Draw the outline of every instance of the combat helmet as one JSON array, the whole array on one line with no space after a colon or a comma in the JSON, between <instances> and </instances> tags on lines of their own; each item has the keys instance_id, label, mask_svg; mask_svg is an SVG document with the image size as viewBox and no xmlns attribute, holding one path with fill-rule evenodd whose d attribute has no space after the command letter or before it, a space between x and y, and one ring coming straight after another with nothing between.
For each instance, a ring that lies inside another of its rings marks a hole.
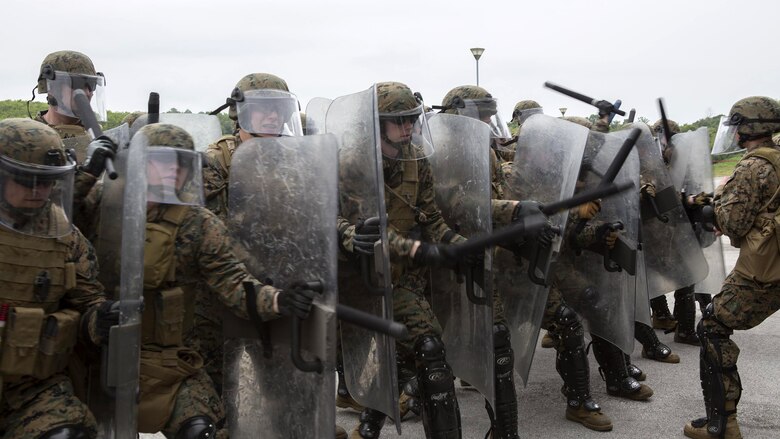
<instances>
[{"instance_id":1,"label":"combat helmet","mask_svg":"<svg viewBox=\"0 0 780 439\"><path fill-rule=\"evenodd\" d=\"M753 139L770 136L775 133L780 131L780 103L773 99L768 97L758 96L751 96L738 101L732 106L727 119L724 123L726 126L736 127L737 131L740 136L740 142Z\"/></svg>"},{"instance_id":2,"label":"combat helmet","mask_svg":"<svg viewBox=\"0 0 780 439\"><path fill-rule=\"evenodd\" d=\"M497 100L485 89L481 87L472 85L464 85L453 88L445 95L440 108L443 112L450 114L457 114L478 119L489 124L491 128L491 137L502 139L508 139L511 137L508 127L498 113L498 107Z\"/></svg>"},{"instance_id":3,"label":"combat helmet","mask_svg":"<svg viewBox=\"0 0 780 439\"><path fill-rule=\"evenodd\" d=\"M412 91L407 85L399 82L382 82L376 84L377 110L380 123L380 133L383 143L399 149L411 143L417 148L416 156L410 157L399 155L391 158L402 160L414 160L431 155L433 151L433 145L431 140L426 117L424 113L424 104L421 95ZM389 122L401 126L410 124L410 141L393 142L387 137L385 124ZM382 151L387 154L387 150Z\"/></svg>"},{"instance_id":4,"label":"combat helmet","mask_svg":"<svg viewBox=\"0 0 780 439\"><path fill-rule=\"evenodd\" d=\"M245 76L237 82L225 104L210 114L215 114L229 107L229 117L237 123L237 127L253 135L290 136L298 136L303 135L300 118L298 113L300 109L297 98L289 90L287 83L280 77L267 73L253 73ZM281 123L268 125L257 123L252 116L261 113L268 114L274 111Z\"/></svg>"},{"instance_id":5,"label":"combat helmet","mask_svg":"<svg viewBox=\"0 0 780 439\"><path fill-rule=\"evenodd\" d=\"M203 205L202 164L202 155L195 150L193 138L186 130L175 125L163 123L143 125L134 136L133 143L137 138L141 138L147 148L147 201L163 204ZM172 178L174 174L176 178L174 183Z\"/></svg>"},{"instance_id":6,"label":"combat helmet","mask_svg":"<svg viewBox=\"0 0 780 439\"><path fill-rule=\"evenodd\" d=\"M533 114L538 114L543 112L541 105L537 102L533 100L520 100L515 106L512 115L512 121L516 123L520 124L528 117Z\"/></svg>"},{"instance_id":7,"label":"combat helmet","mask_svg":"<svg viewBox=\"0 0 780 439\"><path fill-rule=\"evenodd\" d=\"M670 132L671 130L670 136L681 133L681 130L678 123L670 119L666 119L669 126ZM664 129L663 124L663 120L659 119L652 125L651 130L654 134L659 135Z\"/></svg>"},{"instance_id":8,"label":"combat helmet","mask_svg":"<svg viewBox=\"0 0 780 439\"><path fill-rule=\"evenodd\" d=\"M65 50L51 53L45 57L41 65L37 82L37 91L41 94L47 94L47 102L60 114L71 117L78 117L74 114L73 95L72 90L84 90L90 100L90 104L100 121L106 121L106 109L103 90L105 86L105 77L103 73L97 72L91 59L83 53Z\"/></svg>"}]
</instances>

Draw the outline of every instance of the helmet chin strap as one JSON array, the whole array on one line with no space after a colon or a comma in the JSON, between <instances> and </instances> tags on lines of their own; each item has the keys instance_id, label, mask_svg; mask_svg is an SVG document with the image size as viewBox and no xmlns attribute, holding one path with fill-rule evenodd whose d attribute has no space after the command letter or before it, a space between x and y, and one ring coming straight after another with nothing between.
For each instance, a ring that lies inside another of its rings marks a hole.
<instances>
[{"instance_id":1,"label":"helmet chin strap","mask_svg":"<svg viewBox=\"0 0 780 439\"><path fill-rule=\"evenodd\" d=\"M409 146L411 144L411 140L405 141L394 142L389 139L385 134L381 134L381 138L382 142L393 148L396 152L396 154L393 158L388 156L388 158L397 159L400 152L402 148Z\"/></svg>"}]
</instances>

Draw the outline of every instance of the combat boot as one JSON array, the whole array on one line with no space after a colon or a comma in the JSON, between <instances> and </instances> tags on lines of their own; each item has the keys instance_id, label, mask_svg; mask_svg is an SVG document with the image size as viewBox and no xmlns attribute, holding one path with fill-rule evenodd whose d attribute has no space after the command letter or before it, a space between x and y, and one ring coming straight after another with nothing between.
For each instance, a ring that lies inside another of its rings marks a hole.
<instances>
[{"instance_id":1,"label":"combat boot","mask_svg":"<svg viewBox=\"0 0 780 439\"><path fill-rule=\"evenodd\" d=\"M699 346L699 340L695 333L695 302L693 293L675 299L674 314L678 323L675 329L674 342L681 343Z\"/></svg>"},{"instance_id":2,"label":"combat boot","mask_svg":"<svg viewBox=\"0 0 780 439\"><path fill-rule=\"evenodd\" d=\"M677 322L674 319L668 307L668 305L665 294L655 298L650 301L652 312L652 327L655 329L666 330L670 330L674 328Z\"/></svg>"},{"instance_id":3,"label":"combat boot","mask_svg":"<svg viewBox=\"0 0 780 439\"><path fill-rule=\"evenodd\" d=\"M547 331L542 338L541 343L541 348L552 348L556 347L559 342L559 338L554 334L549 331Z\"/></svg>"},{"instance_id":4,"label":"combat boot","mask_svg":"<svg viewBox=\"0 0 780 439\"><path fill-rule=\"evenodd\" d=\"M684 426L684 435L690 438L697 439L714 439L718 437L717 435L708 433L708 420L706 417L691 421ZM742 439L742 437L737 420L734 401L726 401L726 411L732 411L733 413L728 416L723 436L720 436L725 439Z\"/></svg>"},{"instance_id":5,"label":"combat boot","mask_svg":"<svg viewBox=\"0 0 780 439\"><path fill-rule=\"evenodd\" d=\"M386 418L384 414L376 410L366 408L361 412L358 425L351 433L349 439L375 439L379 437Z\"/></svg>"},{"instance_id":6,"label":"combat boot","mask_svg":"<svg viewBox=\"0 0 780 439\"><path fill-rule=\"evenodd\" d=\"M337 425L335 427L335 439L347 439L347 433L345 429Z\"/></svg>"},{"instance_id":7,"label":"combat boot","mask_svg":"<svg viewBox=\"0 0 780 439\"><path fill-rule=\"evenodd\" d=\"M601 411L600 406L590 399L583 402L572 400L568 401L567 407L565 415L567 420L579 423L589 429L597 431L610 431L614 428L611 419Z\"/></svg>"},{"instance_id":8,"label":"combat boot","mask_svg":"<svg viewBox=\"0 0 780 439\"><path fill-rule=\"evenodd\" d=\"M653 392L649 386L640 383L628 374L626 363L625 354L618 348L614 345L599 337L592 335L592 344L594 355L600 366L599 371L602 378L606 383L608 394L614 396L635 400L646 400L652 396Z\"/></svg>"},{"instance_id":9,"label":"combat boot","mask_svg":"<svg viewBox=\"0 0 780 439\"><path fill-rule=\"evenodd\" d=\"M652 328L645 324L639 322L635 322L635 337L643 346L642 353L642 357L665 363L679 363L680 359L678 355L673 353L669 347L660 341Z\"/></svg>"},{"instance_id":10,"label":"combat boot","mask_svg":"<svg viewBox=\"0 0 780 439\"><path fill-rule=\"evenodd\" d=\"M624 357L626 362L626 368L629 375L638 381L646 381L646 374L637 366L631 363L630 356L624 353Z\"/></svg>"},{"instance_id":11,"label":"combat boot","mask_svg":"<svg viewBox=\"0 0 780 439\"><path fill-rule=\"evenodd\" d=\"M417 416L420 416L421 410L421 404L419 398L419 388L417 378L414 377L402 386L402 391L399 397L399 403L400 419L403 420L406 416L410 412Z\"/></svg>"},{"instance_id":12,"label":"combat boot","mask_svg":"<svg viewBox=\"0 0 780 439\"><path fill-rule=\"evenodd\" d=\"M363 410L363 408L351 395L346 385L346 382L343 370L343 366L337 365L338 384L337 389L336 406L340 408L351 409L359 412Z\"/></svg>"}]
</instances>

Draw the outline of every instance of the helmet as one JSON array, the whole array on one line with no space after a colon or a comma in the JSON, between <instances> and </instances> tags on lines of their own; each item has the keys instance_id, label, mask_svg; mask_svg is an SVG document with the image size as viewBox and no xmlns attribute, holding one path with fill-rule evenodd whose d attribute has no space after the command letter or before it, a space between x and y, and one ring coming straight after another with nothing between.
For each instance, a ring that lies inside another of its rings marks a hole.
<instances>
[{"instance_id":1,"label":"helmet","mask_svg":"<svg viewBox=\"0 0 780 439\"><path fill-rule=\"evenodd\" d=\"M147 114L146 112L140 111L136 111L126 115L123 119L120 125L125 123L130 127L132 128L133 124L138 118Z\"/></svg>"},{"instance_id":2,"label":"helmet","mask_svg":"<svg viewBox=\"0 0 780 439\"><path fill-rule=\"evenodd\" d=\"M512 121L520 123L520 117L524 115L524 110L540 109L531 113L532 114L540 113L542 108L540 104L533 100L522 100L517 103L514 108L512 116Z\"/></svg>"},{"instance_id":3,"label":"helmet","mask_svg":"<svg viewBox=\"0 0 780 439\"><path fill-rule=\"evenodd\" d=\"M737 127L737 131L740 135L740 140L748 140L772 135L773 133L780 132L780 103L770 97L755 96L740 99L732 106L725 124L728 126Z\"/></svg>"},{"instance_id":4,"label":"helmet","mask_svg":"<svg viewBox=\"0 0 780 439\"><path fill-rule=\"evenodd\" d=\"M442 108L445 113L461 115L478 119L489 124L491 128L491 136L495 138L507 139L511 137L508 127L503 121L498 113L497 100L485 89L479 86L467 85L456 87L449 91L445 96L442 103Z\"/></svg>"},{"instance_id":5,"label":"helmet","mask_svg":"<svg viewBox=\"0 0 780 439\"><path fill-rule=\"evenodd\" d=\"M389 158L400 160L416 160L433 155L433 145L426 115L423 111L424 107L422 96L418 93L413 93L407 85L399 82L382 82L376 84L377 111L380 122L380 133L382 141L382 152ZM391 137L391 124L398 128L395 132L403 136L394 141ZM416 152L412 153L409 149L410 144L416 148Z\"/></svg>"},{"instance_id":6,"label":"helmet","mask_svg":"<svg viewBox=\"0 0 780 439\"><path fill-rule=\"evenodd\" d=\"M47 86L46 77L50 72L59 71L76 74L91 76L102 75L96 71L92 61L89 57L82 53L75 51L58 51L49 54L44 59L41 65L38 81L38 93L42 94L47 93Z\"/></svg>"},{"instance_id":7,"label":"helmet","mask_svg":"<svg viewBox=\"0 0 780 439\"><path fill-rule=\"evenodd\" d=\"M376 89L377 89L378 111L380 117L419 116L423 111L423 103L420 95L413 93L409 87L402 83L396 82L383 82L377 84Z\"/></svg>"},{"instance_id":8,"label":"helmet","mask_svg":"<svg viewBox=\"0 0 780 439\"><path fill-rule=\"evenodd\" d=\"M670 131L671 131L670 135L679 134L681 131L679 125L674 120L666 119L669 126ZM651 132L658 134L663 131L663 122L661 118L653 124L651 128Z\"/></svg>"},{"instance_id":9,"label":"helmet","mask_svg":"<svg viewBox=\"0 0 780 439\"><path fill-rule=\"evenodd\" d=\"M244 93L253 90L260 90L264 89L279 90L289 92L288 84L283 79L268 73L253 73L245 76L238 81L230 95L230 99L234 101L241 101ZM235 102L229 108L229 117L234 120L237 120L237 116Z\"/></svg>"},{"instance_id":10,"label":"helmet","mask_svg":"<svg viewBox=\"0 0 780 439\"><path fill-rule=\"evenodd\" d=\"M71 231L70 215L75 164L66 153L60 136L53 128L34 120L23 118L11 118L0 121L0 224L20 233L48 237L61 236Z\"/></svg>"},{"instance_id":11,"label":"helmet","mask_svg":"<svg viewBox=\"0 0 780 439\"><path fill-rule=\"evenodd\" d=\"M143 126L135 135L134 140L138 135L144 137L148 147L147 156L147 201L163 204L198 205L203 205L202 164L201 154L195 151L192 136L183 128L170 124L158 123Z\"/></svg>"},{"instance_id":12,"label":"helmet","mask_svg":"<svg viewBox=\"0 0 780 439\"><path fill-rule=\"evenodd\" d=\"M237 84L228 100L230 118L237 121L238 127L247 132L254 135L281 136L298 136L303 135L299 113L300 108L297 98L290 93L286 81L274 75L265 73L255 73L244 76Z\"/></svg>"}]
</instances>

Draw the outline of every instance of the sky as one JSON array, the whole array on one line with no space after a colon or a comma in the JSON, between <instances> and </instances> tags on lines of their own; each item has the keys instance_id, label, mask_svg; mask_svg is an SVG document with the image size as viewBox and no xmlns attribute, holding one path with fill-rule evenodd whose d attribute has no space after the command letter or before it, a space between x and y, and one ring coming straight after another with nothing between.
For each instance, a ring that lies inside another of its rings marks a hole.
<instances>
[{"instance_id":1,"label":"sky","mask_svg":"<svg viewBox=\"0 0 780 439\"><path fill-rule=\"evenodd\" d=\"M638 117L658 120L657 97L664 97L668 118L684 123L727 112L735 101L754 94L780 98L780 62L777 27L780 2L765 0L605 1L599 0L481 1L267 0L167 0L123 2L3 0L4 11L0 16L0 99L29 99L45 55L56 50L76 50L87 54L107 77L107 108L113 111L146 110L149 91L159 92L162 110L209 111L221 105L240 78L251 72L269 72L285 79L305 110L306 102L315 97L333 98L366 89L376 82L399 81L422 93L427 105L439 104L446 92L457 86L476 83L476 63L469 48L486 48L479 62L479 84L499 100L500 112L508 119L517 100L536 99L549 115L559 116L561 107L567 108L566 116L588 116L596 109L543 87L547 80L598 99L622 99L624 109L636 108Z\"/></svg>"}]
</instances>

